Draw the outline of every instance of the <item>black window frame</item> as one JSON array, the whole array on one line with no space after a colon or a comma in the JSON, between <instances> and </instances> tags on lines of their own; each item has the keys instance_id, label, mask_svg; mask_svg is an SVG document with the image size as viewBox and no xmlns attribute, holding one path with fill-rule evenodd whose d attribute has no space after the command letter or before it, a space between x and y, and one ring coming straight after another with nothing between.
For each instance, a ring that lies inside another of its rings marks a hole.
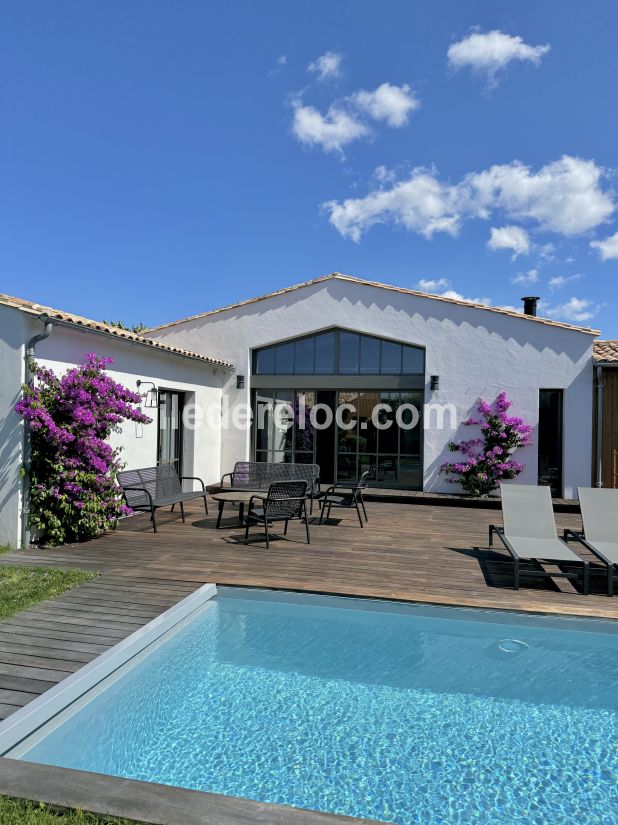
<instances>
[{"instance_id":1,"label":"black window frame","mask_svg":"<svg viewBox=\"0 0 618 825\"><path fill-rule=\"evenodd\" d=\"M564 480L564 388L539 388L539 413L537 435L537 484L550 486L553 497L563 498ZM542 398L542 393L556 393L558 398L558 408L557 421L552 425L556 427L557 433L551 439L558 458L554 480L547 485L548 472L542 473L542 464L544 456L549 454L549 450L544 450L544 441L545 437L541 420Z\"/></svg>"},{"instance_id":2,"label":"black window frame","mask_svg":"<svg viewBox=\"0 0 618 825\"><path fill-rule=\"evenodd\" d=\"M401 376L422 376L425 372L426 351L424 347L403 341L382 337L344 328L334 327L309 334L288 339L254 349L252 353L252 375L271 376L297 375L308 376L382 376L386 377ZM358 340L356 359L356 369L347 369L341 372L341 335L357 336ZM334 342L331 369L317 369L317 341L321 336L334 335ZM297 368L297 359L296 346L313 339L312 371L308 372ZM363 341L378 342L377 368L375 372L362 369ZM276 354L277 348L290 345L293 347L292 372L278 371ZM400 347L398 370L384 368L383 345ZM405 356L408 349L414 352L416 356L408 360L421 363L417 371L404 371ZM272 361L272 370L260 370L261 359ZM268 359L271 351L273 356Z\"/></svg>"}]
</instances>

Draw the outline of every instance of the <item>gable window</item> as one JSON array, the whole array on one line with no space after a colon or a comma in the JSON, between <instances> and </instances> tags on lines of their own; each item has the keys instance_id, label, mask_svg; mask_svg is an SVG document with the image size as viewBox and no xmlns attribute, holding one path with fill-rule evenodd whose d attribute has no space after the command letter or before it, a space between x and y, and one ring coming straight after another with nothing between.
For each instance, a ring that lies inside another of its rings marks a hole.
<instances>
[{"instance_id":1,"label":"gable window","mask_svg":"<svg viewBox=\"0 0 618 825\"><path fill-rule=\"evenodd\" d=\"M334 329L311 336L307 336L256 350L253 354L253 375L424 375L424 352L423 348L338 329Z\"/></svg>"}]
</instances>

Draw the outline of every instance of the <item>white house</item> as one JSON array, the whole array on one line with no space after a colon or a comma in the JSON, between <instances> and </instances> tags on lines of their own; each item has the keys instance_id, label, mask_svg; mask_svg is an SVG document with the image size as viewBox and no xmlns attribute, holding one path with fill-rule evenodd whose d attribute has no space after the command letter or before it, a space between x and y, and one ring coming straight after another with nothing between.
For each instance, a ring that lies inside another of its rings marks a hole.
<instances>
[{"instance_id":1,"label":"white house","mask_svg":"<svg viewBox=\"0 0 618 825\"><path fill-rule=\"evenodd\" d=\"M528 483L551 483L557 495L573 496L577 485L591 483L592 349L596 331L512 311L426 294L335 273L270 294L162 326L145 333L153 339L232 361L244 387L240 390L231 378L224 389L227 400L251 404L256 414L264 406L309 396L310 402L331 405L351 400L364 408L358 411L357 437L352 451L350 437L339 439L336 428L316 435L312 444L291 434L284 443L279 435L229 427L222 439L221 465L228 470L239 456L308 461L310 452L321 468L324 480L351 476L368 467L375 468L374 481L384 485L453 492L439 468L449 456L447 445L452 438L471 435L461 425L480 396L492 401L500 390L505 390L514 402L513 411L535 426L534 444L521 455L526 467L519 479ZM435 425L435 411L425 406L426 419L413 436L390 433L376 436L366 418L367 406L382 398L394 405L408 400L418 405L455 405L456 431Z\"/></svg>"},{"instance_id":2,"label":"white house","mask_svg":"<svg viewBox=\"0 0 618 825\"><path fill-rule=\"evenodd\" d=\"M452 457L447 443L472 434L462 424L481 397L491 401L504 389L513 401L512 412L535 426L533 445L521 452L523 483L550 483L555 495L573 497L577 486L591 484L593 404L593 341L597 331L524 314L334 274L136 334L0 295L0 346L3 380L0 386L0 426L3 430L0 481L0 542L18 543L22 423L12 411L24 376L26 341L43 327L38 317L46 312L54 322L52 335L36 345L36 358L60 372L90 351L115 358L111 373L124 383L145 393L145 403L152 399L155 423L142 429L128 424L119 438L128 467L153 465L156 461L175 461L185 475L196 475L213 484L240 459L319 463L323 480L348 479L368 468L372 485L447 492L456 491L439 471L442 463ZM328 427L321 426L342 404L348 405ZM252 424L243 413L253 411Z\"/></svg>"},{"instance_id":3,"label":"white house","mask_svg":"<svg viewBox=\"0 0 618 825\"><path fill-rule=\"evenodd\" d=\"M172 461L181 466L185 475L200 476L210 483L220 478L220 427L208 427L206 421L198 420L196 427L182 427L182 407L221 411L222 386L233 368L226 361L191 352L126 331L71 314L0 294L0 361L2 378L0 382L0 543L18 547L21 542L22 485L19 471L23 460L23 423L14 408L26 376L26 349L29 339L45 330L41 317L52 320L51 335L36 344L35 356L37 361L60 374L81 361L87 352L114 358L108 372L115 380L144 395L143 411L154 420L149 426L126 421L120 433L113 436L115 445L123 447L123 459L129 467L151 466L160 461Z\"/></svg>"}]
</instances>

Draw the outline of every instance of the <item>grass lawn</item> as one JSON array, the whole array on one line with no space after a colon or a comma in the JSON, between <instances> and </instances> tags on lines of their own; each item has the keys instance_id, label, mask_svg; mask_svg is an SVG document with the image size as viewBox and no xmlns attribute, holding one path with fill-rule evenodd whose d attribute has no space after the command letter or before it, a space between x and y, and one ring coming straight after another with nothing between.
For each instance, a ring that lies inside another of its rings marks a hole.
<instances>
[{"instance_id":1,"label":"grass lawn","mask_svg":"<svg viewBox=\"0 0 618 825\"><path fill-rule=\"evenodd\" d=\"M19 800L15 800L0 796L0 825L140 825L132 820L120 819L114 817L102 816L80 811L70 811L64 812L51 809L46 805Z\"/></svg>"},{"instance_id":2,"label":"grass lawn","mask_svg":"<svg viewBox=\"0 0 618 825\"><path fill-rule=\"evenodd\" d=\"M0 566L0 620L46 599L52 598L77 585L96 577L97 574L89 571L10 566ZM0 816L0 825L4 822Z\"/></svg>"}]
</instances>

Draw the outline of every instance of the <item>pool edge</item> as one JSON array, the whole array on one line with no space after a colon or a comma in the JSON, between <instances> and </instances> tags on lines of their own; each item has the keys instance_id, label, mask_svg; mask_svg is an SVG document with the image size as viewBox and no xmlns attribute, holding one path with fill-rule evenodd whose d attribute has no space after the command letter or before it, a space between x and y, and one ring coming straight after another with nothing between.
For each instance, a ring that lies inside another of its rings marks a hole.
<instances>
[{"instance_id":1,"label":"pool edge","mask_svg":"<svg viewBox=\"0 0 618 825\"><path fill-rule=\"evenodd\" d=\"M23 798L61 808L77 808L98 814L122 817L156 825L269 825L389 825L381 821L358 818L263 802L136 780L0 757L0 795L16 798Z\"/></svg>"}]
</instances>

